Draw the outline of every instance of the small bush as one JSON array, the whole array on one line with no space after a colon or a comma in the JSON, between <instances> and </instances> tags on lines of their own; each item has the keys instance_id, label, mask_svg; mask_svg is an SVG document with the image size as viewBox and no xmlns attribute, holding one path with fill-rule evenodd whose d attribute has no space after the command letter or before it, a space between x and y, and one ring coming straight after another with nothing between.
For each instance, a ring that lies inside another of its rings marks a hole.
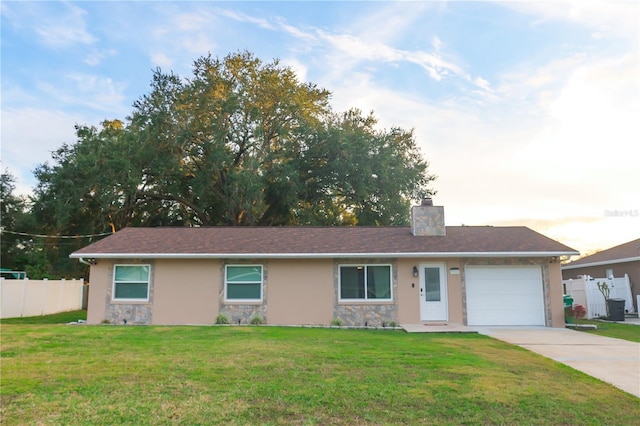
<instances>
[{"instance_id":1,"label":"small bush","mask_svg":"<svg viewBox=\"0 0 640 426\"><path fill-rule=\"evenodd\" d=\"M331 326L335 326L339 327L342 326L343 323L341 319L339 318L336 318L332 319L330 324Z\"/></svg>"},{"instance_id":2,"label":"small bush","mask_svg":"<svg viewBox=\"0 0 640 426\"><path fill-rule=\"evenodd\" d=\"M264 324L264 319L259 315L254 315L250 320L250 324L255 325L259 325Z\"/></svg>"},{"instance_id":3,"label":"small bush","mask_svg":"<svg viewBox=\"0 0 640 426\"><path fill-rule=\"evenodd\" d=\"M583 305L577 304L573 306L573 310L576 321L583 319L586 316L587 312Z\"/></svg>"},{"instance_id":4,"label":"small bush","mask_svg":"<svg viewBox=\"0 0 640 426\"><path fill-rule=\"evenodd\" d=\"M221 313L216 317L215 324L230 324L230 320L228 316L222 313Z\"/></svg>"}]
</instances>

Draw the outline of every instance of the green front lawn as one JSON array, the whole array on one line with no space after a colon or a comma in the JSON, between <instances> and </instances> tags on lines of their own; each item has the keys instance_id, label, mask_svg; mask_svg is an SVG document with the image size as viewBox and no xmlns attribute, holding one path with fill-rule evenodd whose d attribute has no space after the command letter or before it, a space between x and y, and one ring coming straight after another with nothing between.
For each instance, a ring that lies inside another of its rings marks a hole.
<instances>
[{"instance_id":1,"label":"green front lawn","mask_svg":"<svg viewBox=\"0 0 640 426\"><path fill-rule=\"evenodd\" d=\"M578 324L592 324L597 326L597 330L578 329L581 331L589 333L608 337L617 338L640 343L640 326L631 324L616 323L594 320L579 320Z\"/></svg>"},{"instance_id":2,"label":"green front lawn","mask_svg":"<svg viewBox=\"0 0 640 426\"><path fill-rule=\"evenodd\" d=\"M481 335L471 334L409 334L399 331L264 327L198 327L30 325L2 324L1 353L2 424L130 425L195 424L500 424L634 424L640 416L638 399L602 382L530 352Z\"/></svg>"},{"instance_id":3,"label":"green front lawn","mask_svg":"<svg viewBox=\"0 0 640 426\"><path fill-rule=\"evenodd\" d=\"M64 324L72 322L76 322L79 320L86 320L87 316L87 310L79 310L77 311L69 311L50 315L29 317L8 318L0 319L0 324Z\"/></svg>"}]
</instances>

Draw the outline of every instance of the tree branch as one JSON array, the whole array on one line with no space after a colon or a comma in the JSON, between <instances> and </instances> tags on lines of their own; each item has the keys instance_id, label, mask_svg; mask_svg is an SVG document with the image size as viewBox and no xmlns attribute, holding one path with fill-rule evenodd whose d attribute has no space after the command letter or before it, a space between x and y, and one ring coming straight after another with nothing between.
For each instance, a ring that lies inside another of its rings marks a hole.
<instances>
[{"instance_id":1,"label":"tree branch","mask_svg":"<svg viewBox=\"0 0 640 426\"><path fill-rule=\"evenodd\" d=\"M195 214L201 221L203 226L210 226L211 222L206 213L193 203L185 198L169 194L158 194L150 192L144 191L138 191L137 194L141 196L155 199L160 200L168 200L177 202L183 205L192 210Z\"/></svg>"}]
</instances>

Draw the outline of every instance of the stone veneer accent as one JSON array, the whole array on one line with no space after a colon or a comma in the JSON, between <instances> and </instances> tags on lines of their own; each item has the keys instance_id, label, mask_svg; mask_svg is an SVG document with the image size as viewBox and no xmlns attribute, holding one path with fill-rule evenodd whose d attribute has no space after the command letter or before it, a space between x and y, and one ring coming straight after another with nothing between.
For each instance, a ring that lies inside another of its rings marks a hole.
<instances>
[{"instance_id":1,"label":"stone veneer accent","mask_svg":"<svg viewBox=\"0 0 640 426\"><path fill-rule=\"evenodd\" d=\"M333 314L334 318L341 320L344 326L370 326L375 327L392 322L398 323L397 282L397 261L389 259L366 259L358 261L354 261L354 259L336 259L334 262L334 305ZM339 302L339 266L346 264L370 265L381 264L387 264L391 265L392 275L392 301Z\"/></svg>"},{"instance_id":2,"label":"stone veneer accent","mask_svg":"<svg viewBox=\"0 0 640 426\"><path fill-rule=\"evenodd\" d=\"M252 261L244 260L230 260L223 262L220 272L219 305L219 313L226 315L229 319L231 324L250 324L251 319L256 316L260 316L266 324L268 321L267 315L268 283L268 263L265 261ZM263 269L263 278L262 301L253 303L238 303L225 301L224 293L225 281L225 265L243 265L245 264L262 265Z\"/></svg>"},{"instance_id":3,"label":"stone veneer accent","mask_svg":"<svg viewBox=\"0 0 640 426\"><path fill-rule=\"evenodd\" d=\"M504 266L533 265L539 265L542 269L543 293L545 308L545 316L546 326L551 326L552 322L551 313L550 286L549 273L549 267L548 263L550 259L532 258L515 258L463 258L461 261L461 275L463 306L462 304L464 322L467 323L467 302L466 287L465 266L486 265Z\"/></svg>"},{"instance_id":4,"label":"stone veneer accent","mask_svg":"<svg viewBox=\"0 0 640 426\"><path fill-rule=\"evenodd\" d=\"M105 309L105 320L113 324L117 324L122 325L126 319L126 324L148 325L152 323L153 301L154 262L147 260L133 260L116 261L111 264L111 268L109 274L109 279L110 285L107 286ZM149 292L149 301L146 301L137 303L112 301L114 265L121 265L119 264L146 265L150 265Z\"/></svg>"},{"instance_id":5,"label":"stone veneer accent","mask_svg":"<svg viewBox=\"0 0 640 426\"><path fill-rule=\"evenodd\" d=\"M413 206L411 209L411 231L414 236L446 236L444 214L444 207L440 206L426 205L424 204L419 206Z\"/></svg>"}]
</instances>

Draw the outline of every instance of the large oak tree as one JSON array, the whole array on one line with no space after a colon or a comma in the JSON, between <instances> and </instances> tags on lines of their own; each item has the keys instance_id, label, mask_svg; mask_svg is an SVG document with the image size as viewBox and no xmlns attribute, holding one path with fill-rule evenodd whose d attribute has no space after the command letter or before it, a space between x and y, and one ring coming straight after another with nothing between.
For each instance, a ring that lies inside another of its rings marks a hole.
<instances>
[{"instance_id":1,"label":"large oak tree","mask_svg":"<svg viewBox=\"0 0 640 426\"><path fill-rule=\"evenodd\" d=\"M53 154L52 162L39 166L35 172L39 182L35 192L33 213L50 233L93 233L119 229L126 226L297 225L396 225L408 223L410 202L433 193L430 187L433 178L417 146L413 132L397 128L379 129L373 114L363 115L358 109L336 114L329 105L330 93L313 84L300 82L294 72L277 61L265 63L249 53L241 52L219 59L208 56L194 61L192 76L185 78L158 70L154 73L150 91L134 103L131 115L124 120L103 121L101 128L77 126L75 143L63 146Z\"/></svg>"}]
</instances>

